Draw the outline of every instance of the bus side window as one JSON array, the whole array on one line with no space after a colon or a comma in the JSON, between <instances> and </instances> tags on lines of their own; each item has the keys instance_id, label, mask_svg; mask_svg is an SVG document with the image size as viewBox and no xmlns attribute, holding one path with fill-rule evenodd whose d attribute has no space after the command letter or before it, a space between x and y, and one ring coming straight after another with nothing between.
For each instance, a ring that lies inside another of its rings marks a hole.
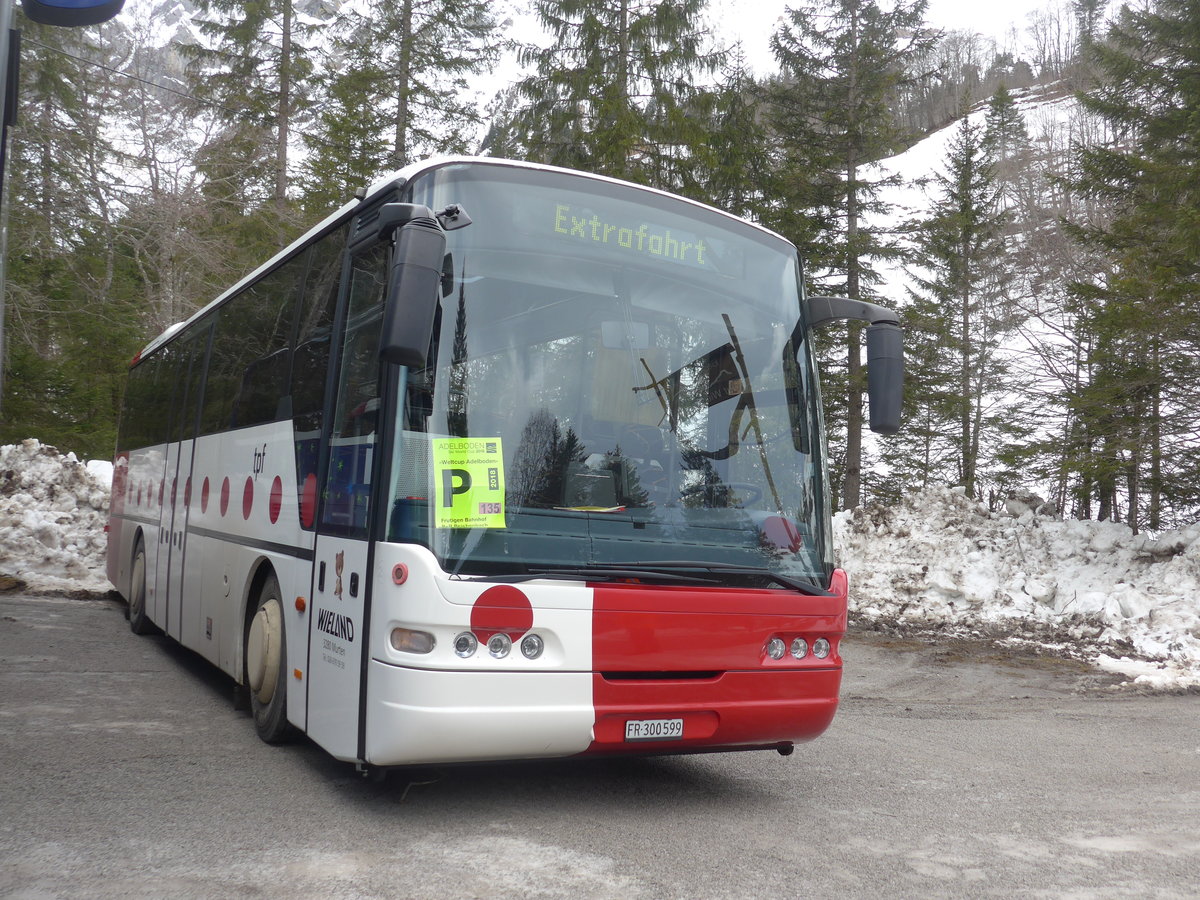
<instances>
[{"instance_id":1,"label":"bus side window","mask_svg":"<svg viewBox=\"0 0 1200 900\"><path fill-rule=\"evenodd\" d=\"M341 278L346 229L342 228L322 238L313 248L306 277L293 362L291 392L294 442L301 527L307 529L314 528L320 445L333 326Z\"/></svg>"},{"instance_id":2,"label":"bus side window","mask_svg":"<svg viewBox=\"0 0 1200 900\"><path fill-rule=\"evenodd\" d=\"M353 259L336 391L337 400L331 425L329 465L325 488L323 523L350 535L365 536L369 513L369 502L379 408L379 337L390 247L381 243Z\"/></svg>"},{"instance_id":3,"label":"bus side window","mask_svg":"<svg viewBox=\"0 0 1200 900\"><path fill-rule=\"evenodd\" d=\"M201 421L201 433L206 434L280 420L289 416L288 385L291 367L291 340L301 280L307 266L307 252L301 252L222 305L218 312Z\"/></svg>"},{"instance_id":4,"label":"bus side window","mask_svg":"<svg viewBox=\"0 0 1200 900\"><path fill-rule=\"evenodd\" d=\"M240 427L278 420L292 415L287 400L291 361L291 341L293 321L308 262L308 252L302 252L262 278L234 301L247 334L255 337L248 340L245 335L238 335L244 344L237 357L239 385L234 402L230 422L231 427Z\"/></svg>"}]
</instances>

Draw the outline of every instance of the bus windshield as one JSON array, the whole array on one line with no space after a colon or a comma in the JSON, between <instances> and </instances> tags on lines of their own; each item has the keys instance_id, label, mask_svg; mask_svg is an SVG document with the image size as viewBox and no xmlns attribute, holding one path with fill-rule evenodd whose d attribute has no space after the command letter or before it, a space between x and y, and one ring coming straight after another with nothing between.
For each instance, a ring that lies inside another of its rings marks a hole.
<instances>
[{"instance_id":1,"label":"bus windshield","mask_svg":"<svg viewBox=\"0 0 1200 900\"><path fill-rule=\"evenodd\" d=\"M397 410L386 539L426 544L448 573L497 575L687 562L736 572L742 584L753 570L826 583L831 573L817 388L801 315L798 260L794 247L771 234L700 206L625 185L552 171L488 164L453 164L422 174L409 185L410 199L436 209L459 203L474 223L450 233L440 311L426 369L401 371L403 409Z\"/></svg>"}]
</instances>

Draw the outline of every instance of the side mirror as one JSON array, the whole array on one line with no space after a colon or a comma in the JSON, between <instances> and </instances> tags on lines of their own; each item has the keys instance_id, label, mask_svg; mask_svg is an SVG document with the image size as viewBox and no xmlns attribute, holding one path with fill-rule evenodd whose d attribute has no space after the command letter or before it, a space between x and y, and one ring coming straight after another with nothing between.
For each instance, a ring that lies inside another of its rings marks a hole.
<instances>
[{"instance_id":1,"label":"side mirror","mask_svg":"<svg viewBox=\"0 0 1200 900\"><path fill-rule=\"evenodd\" d=\"M446 245L445 234L433 216L422 216L411 220L399 228L390 274L380 344L380 356L384 361L416 368L424 367L441 293L440 289Z\"/></svg>"},{"instance_id":2,"label":"side mirror","mask_svg":"<svg viewBox=\"0 0 1200 900\"><path fill-rule=\"evenodd\" d=\"M878 323L867 327L866 335L870 429L881 434L896 434L900 429L903 394L903 361L902 332L900 327L891 323Z\"/></svg>"},{"instance_id":3,"label":"side mirror","mask_svg":"<svg viewBox=\"0 0 1200 900\"><path fill-rule=\"evenodd\" d=\"M868 375L869 417L871 431L883 434L896 434L900 429L903 389L903 361L902 332L897 314L891 310L872 303L840 297L822 296L809 296L807 322L810 329L833 321L849 319L870 322L866 332Z\"/></svg>"}]
</instances>

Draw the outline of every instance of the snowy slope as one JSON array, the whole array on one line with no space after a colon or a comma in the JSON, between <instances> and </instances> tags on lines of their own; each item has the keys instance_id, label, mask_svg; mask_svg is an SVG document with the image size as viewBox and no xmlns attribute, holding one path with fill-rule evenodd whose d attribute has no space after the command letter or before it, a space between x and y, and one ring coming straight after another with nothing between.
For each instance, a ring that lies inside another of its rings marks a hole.
<instances>
[{"instance_id":1,"label":"snowy slope","mask_svg":"<svg viewBox=\"0 0 1200 900\"><path fill-rule=\"evenodd\" d=\"M1026 512L1019 517L990 511L950 488L910 497L896 507L868 506L835 517L835 538L842 564L851 574L851 612L860 621L911 629L1031 642L1126 673L1134 683L1152 689L1200 688L1200 524L1152 539L1111 523L1051 520ZM13 589L13 577L34 591L105 591L105 526L112 467L107 461L84 464L32 439L0 448L0 590Z\"/></svg>"},{"instance_id":2,"label":"snowy slope","mask_svg":"<svg viewBox=\"0 0 1200 900\"><path fill-rule=\"evenodd\" d=\"M885 216L868 217L870 225L894 236L900 247L907 250L913 249L914 223L927 216L938 194L935 176L946 171L946 158L950 143L960 126L960 119L929 135L905 151L869 168L868 177L877 180L898 176L899 184L883 187L877 200L891 211ZM1027 133L1033 147L1064 146L1081 130L1081 110L1076 98L1056 85L1012 91L1016 110L1024 119ZM901 261L875 264L882 281L876 290L886 303L900 305L906 304L913 279ZM984 101L976 105L967 117L973 125L984 128L988 103Z\"/></svg>"}]
</instances>

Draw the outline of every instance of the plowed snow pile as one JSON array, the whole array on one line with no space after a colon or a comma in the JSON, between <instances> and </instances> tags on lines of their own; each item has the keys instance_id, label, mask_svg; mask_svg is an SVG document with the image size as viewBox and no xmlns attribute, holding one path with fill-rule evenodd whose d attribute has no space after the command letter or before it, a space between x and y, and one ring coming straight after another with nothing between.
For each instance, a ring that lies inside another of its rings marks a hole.
<instances>
[{"instance_id":1,"label":"plowed snow pile","mask_svg":"<svg viewBox=\"0 0 1200 900\"><path fill-rule=\"evenodd\" d=\"M0 586L15 578L34 591L107 591L110 587L105 574L106 526L112 467L110 462L83 464L73 454L63 455L56 449L31 439L16 445L0 446Z\"/></svg>"},{"instance_id":2,"label":"plowed snow pile","mask_svg":"<svg viewBox=\"0 0 1200 900\"><path fill-rule=\"evenodd\" d=\"M993 512L954 489L932 489L892 507L872 505L835 516L835 541L841 565L850 572L852 614L868 621L879 620L915 627L1031 641L1094 660L1102 667L1129 675L1138 684L1153 688L1200 687L1200 524L1155 536L1135 535L1123 525L1091 521L1059 521L1025 512L1019 517Z\"/></svg>"},{"instance_id":3,"label":"plowed snow pile","mask_svg":"<svg viewBox=\"0 0 1200 900\"><path fill-rule=\"evenodd\" d=\"M993 512L952 489L933 489L890 507L872 505L835 516L835 539L841 565L851 573L851 610L855 618L905 627L1033 643L1092 660L1151 689L1200 688L1200 524L1151 538L1110 523L1054 520L1027 512L1019 517ZM109 462L82 463L32 439L0 448L0 589L19 587L14 579L32 591L105 591L105 527L112 468Z\"/></svg>"}]
</instances>

